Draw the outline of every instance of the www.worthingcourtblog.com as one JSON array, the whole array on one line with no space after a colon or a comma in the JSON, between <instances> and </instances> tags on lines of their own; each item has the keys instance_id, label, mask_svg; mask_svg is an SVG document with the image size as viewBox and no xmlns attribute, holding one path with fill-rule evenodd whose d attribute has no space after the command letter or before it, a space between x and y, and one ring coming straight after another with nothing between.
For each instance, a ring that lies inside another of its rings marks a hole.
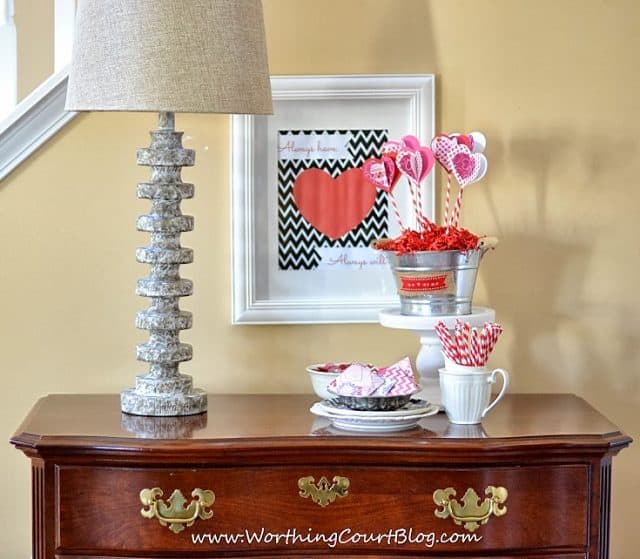
<instances>
[{"instance_id":1,"label":"www.worthingcourtblog.com","mask_svg":"<svg viewBox=\"0 0 640 559\"><path fill-rule=\"evenodd\" d=\"M399 528L377 533L355 531L350 528L327 533L315 531L309 527L306 533L300 532L295 528L291 528L284 532L270 532L263 528L258 531L245 530L240 532L230 533L195 533L191 535L192 544L229 545L285 545L283 546L306 544L322 544L332 548L342 545L372 544L389 546L420 545L431 548L437 545L443 545L461 543L476 543L482 541L482 535L470 533L449 533L424 532L416 531L412 528Z\"/></svg>"}]
</instances>

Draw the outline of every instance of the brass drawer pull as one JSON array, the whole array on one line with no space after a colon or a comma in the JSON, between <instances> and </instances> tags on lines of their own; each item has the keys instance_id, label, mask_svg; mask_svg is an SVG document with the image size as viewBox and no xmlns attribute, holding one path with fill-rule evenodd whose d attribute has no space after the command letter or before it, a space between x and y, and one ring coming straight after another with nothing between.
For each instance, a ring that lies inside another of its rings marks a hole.
<instances>
[{"instance_id":1,"label":"brass drawer pull","mask_svg":"<svg viewBox=\"0 0 640 559\"><path fill-rule=\"evenodd\" d=\"M350 482L348 478L340 476L334 476L331 485L325 476L321 477L316 484L313 476L309 476L298 479L299 495L304 498L309 498L320 506L325 507L336 500L337 497L342 498L348 496L348 489Z\"/></svg>"},{"instance_id":2,"label":"brass drawer pull","mask_svg":"<svg viewBox=\"0 0 640 559\"><path fill-rule=\"evenodd\" d=\"M194 499L187 506L187 501L179 489L174 490L168 499L169 505L162 500L163 492L159 487L149 489L145 488L140 493L140 499L145 508L141 509L141 515L146 518L157 518L162 526L168 526L171 531L176 534L193 525L198 518L205 520L213 517L213 511L209 510L215 500L215 495L213 491L197 488L192 491L191 495Z\"/></svg>"},{"instance_id":3,"label":"brass drawer pull","mask_svg":"<svg viewBox=\"0 0 640 559\"><path fill-rule=\"evenodd\" d=\"M473 532L481 526L487 523L492 514L497 517L506 515L507 507L502 505L507 500L508 492L504 487L489 486L484 490L487 497L480 504L480 498L473 488L468 488L462 499L462 505L454 498L456 491L451 487L434 491L432 500L443 509L435 509L435 515L439 518L445 519L451 516L456 525L463 525L469 532Z\"/></svg>"}]
</instances>

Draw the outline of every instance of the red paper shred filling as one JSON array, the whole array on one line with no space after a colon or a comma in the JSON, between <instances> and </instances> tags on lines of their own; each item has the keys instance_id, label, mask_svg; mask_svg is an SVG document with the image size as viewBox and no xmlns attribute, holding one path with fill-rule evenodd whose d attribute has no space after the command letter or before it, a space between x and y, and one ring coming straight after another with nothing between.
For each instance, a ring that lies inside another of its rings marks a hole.
<instances>
[{"instance_id":1,"label":"red paper shred filling","mask_svg":"<svg viewBox=\"0 0 640 559\"><path fill-rule=\"evenodd\" d=\"M400 255L420 251L440 251L455 250L466 251L478 248L479 237L465 229L450 226L448 227L431 224L431 229L420 232L411 230L404 230L400 236L394 239L386 239L378 241L373 245L375 249L395 252Z\"/></svg>"}]
</instances>

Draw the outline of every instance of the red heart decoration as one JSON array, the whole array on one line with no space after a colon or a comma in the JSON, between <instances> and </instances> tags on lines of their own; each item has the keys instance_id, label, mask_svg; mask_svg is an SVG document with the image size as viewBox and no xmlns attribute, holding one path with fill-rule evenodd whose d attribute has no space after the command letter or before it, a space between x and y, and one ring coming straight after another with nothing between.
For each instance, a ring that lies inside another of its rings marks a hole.
<instances>
[{"instance_id":1,"label":"red heart decoration","mask_svg":"<svg viewBox=\"0 0 640 559\"><path fill-rule=\"evenodd\" d=\"M362 173L369 182L378 188L390 193L398 181L400 176L398 172L395 164L392 158L388 156L384 156L380 159L372 158L366 161L362 167Z\"/></svg>"},{"instance_id":2,"label":"red heart decoration","mask_svg":"<svg viewBox=\"0 0 640 559\"><path fill-rule=\"evenodd\" d=\"M365 177L359 168L347 170L334 179L325 171L315 168L302 171L295 181L293 188L293 196L295 204L302 215L311 225L331 239L336 240L359 225L368 214L375 203L376 189Z\"/></svg>"},{"instance_id":3,"label":"red heart decoration","mask_svg":"<svg viewBox=\"0 0 640 559\"><path fill-rule=\"evenodd\" d=\"M460 145L464 145L468 147L472 152L473 148L473 140L472 136L468 135L459 134L455 136L455 138L456 142Z\"/></svg>"},{"instance_id":4,"label":"red heart decoration","mask_svg":"<svg viewBox=\"0 0 640 559\"><path fill-rule=\"evenodd\" d=\"M435 163L435 159L432 151L428 147L423 147L418 150L401 150L396 157L396 164L399 170L411 180L419 184L426 177L433 167Z\"/></svg>"}]
</instances>

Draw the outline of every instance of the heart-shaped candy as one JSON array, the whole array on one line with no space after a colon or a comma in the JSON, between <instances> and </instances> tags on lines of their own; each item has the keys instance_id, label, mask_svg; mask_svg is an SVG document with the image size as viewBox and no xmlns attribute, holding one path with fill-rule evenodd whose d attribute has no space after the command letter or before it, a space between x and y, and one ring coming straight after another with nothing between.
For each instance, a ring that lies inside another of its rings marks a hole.
<instances>
[{"instance_id":1,"label":"heart-shaped candy","mask_svg":"<svg viewBox=\"0 0 640 559\"><path fill-rule=\"evenodd\" d=\"M487 168L487 161L484 154L472 153L467 146L463 144L458 144L449 153L447 162L447 166L451 171L462 188L471 183L479 181L485 175Z\"/></svg>"},{"instance_id":2,"label":"heart-shaped candy","mask_svg":"<svg viewBox=\"0 0 640 559\"><path fill-rule=\"evenodd\" d=\"M378 188L390 193L398 181L400 177L393 159L388 156L384 156L380 159L372 158L364 162L362 169L362 173L369 182Z\"/></svg>"},{"instance_id":3,"label":"heart-shaped candy","mask_svg":"<svg viewBox=\"0 0 640 559\"><path fill-rule=\"evenodd\" d=\"M396 164L400 172L416 183L422 182L434 166L435 160L433 152L428 147L422 147L418 150L410 150L406 149L399 151L396 160Z\"/></svg>"},{"instance_id":4,"label":"heart-shaped candy","mask_svg":"<svg viewBox=\"0 0 640 559\"><path fill-rule=\"evenodd\" d=\"M449 157L454 149L459 145L454 137L452 138L444 134L438 134L432 139L431 148L436 161L450 174L451 170L448 163Z\"/></svg>"}]
</instances>

